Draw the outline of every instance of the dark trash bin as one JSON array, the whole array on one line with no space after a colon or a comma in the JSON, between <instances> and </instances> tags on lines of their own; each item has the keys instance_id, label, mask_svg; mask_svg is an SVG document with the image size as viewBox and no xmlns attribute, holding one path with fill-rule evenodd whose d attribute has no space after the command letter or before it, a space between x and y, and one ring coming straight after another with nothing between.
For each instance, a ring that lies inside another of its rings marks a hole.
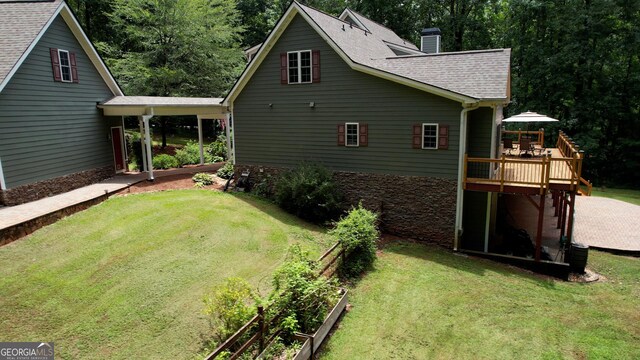
<instances>
[{"instance_id":1,"label":"dark trash bin","mask_svg":"<svg viewBox=\"0 0 640 360\"><path fill-rule=\"evenodd\" d=\"M584 244L578 243L572 243L569 253L569 263L571 271L577 273L584 273L588 258L588 254L589 246Z\"/></svg>"}]
</instances>

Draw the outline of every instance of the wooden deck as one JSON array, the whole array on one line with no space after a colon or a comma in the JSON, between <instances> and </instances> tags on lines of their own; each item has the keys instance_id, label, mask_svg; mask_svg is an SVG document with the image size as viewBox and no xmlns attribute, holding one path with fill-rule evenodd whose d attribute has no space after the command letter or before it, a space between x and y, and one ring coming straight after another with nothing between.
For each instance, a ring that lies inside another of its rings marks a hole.
<instances>
[{"instance_id":1,"label":"wooden deck","mask_svg":"<svg viewBox=\"0 0 640 360\"><path fill-rule=\"evenodd\" d=\"M558 147L535 151L535 155L531 157L521 157L518 148L510 153L514 155L504 155L498 159L465 157L464 179L464 190L532 194L544 194L550 190L557 190L573 192L581 190L581 186L588 186L583 192L590 192L590 184L581 178L581 171L584 154L575 144L570 143L568 139L564 134L560 132Z\"/></svg>"}]
</instances>

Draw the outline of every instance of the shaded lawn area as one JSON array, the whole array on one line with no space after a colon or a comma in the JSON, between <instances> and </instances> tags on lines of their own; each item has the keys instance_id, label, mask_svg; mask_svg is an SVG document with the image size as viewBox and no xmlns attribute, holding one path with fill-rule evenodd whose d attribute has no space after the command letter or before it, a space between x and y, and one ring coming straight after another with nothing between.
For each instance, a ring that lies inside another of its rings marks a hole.
<instances>
[{"instance_id":1,"label":"shaded lawn area","mask_svg":"<svg viewBox=\"0 0 640 360\"><path fill-rule=\"evenodd\" d=\"M620 189L608 188L604 189L598 188L592 188L592 196L606 197L623 201L640 206L640 190L626 189Z\"/></svg>"},{"instance_id":2,"label":"shaded lawn area","mask_svg":"<svg viewBox=\"0 0 640 360\"><path fill-rule=\"evenodd\" d=\"M608 277L606 281L593 284L569 283L539 276L486 260L460 256L440 248L415 244L392 244L383 251L374 270L365 276L350 292L351 311L344 316L339 328L329 341L321 359L629 359L640 359L640 259L622 257L595 251L589 253L589 267Z\"/></svg>"},{"instance_id":3,"label":"shaded lawn area","mask_svg":"<svg viewBox=\"0 0 640 360\"><path fill-rule=\"evenodd\" d=\"M0 341L55 341L56 358L105 358L122 359L163 358L168 359L191 358L200 353L209 329L208 319L202 314L204 293L230 276L244 277L265 295L270 287L270 274L283 261L289 244L298 243L316 255L331 243L323 230L305 223L271 205L250 197L203 190L180 190L117 197L48 226L25 238L0 248Z\"/></svg>"}]
</instances>

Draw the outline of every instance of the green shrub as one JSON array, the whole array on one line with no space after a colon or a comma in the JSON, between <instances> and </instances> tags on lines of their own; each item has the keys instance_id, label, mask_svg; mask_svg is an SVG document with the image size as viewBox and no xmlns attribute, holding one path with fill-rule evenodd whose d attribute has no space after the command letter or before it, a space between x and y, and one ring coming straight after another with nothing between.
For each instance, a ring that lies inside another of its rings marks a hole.
<instances>
[{"instance_id":1,"label":"green shrub","mask_svg":"<svg viewBox=\"0 0 640 360\"><path fill-rule=\"evenodd\" d=\"M201 186L206 186L211 185L215 182L214 181L213 175L206 173L196 173L192 178L192 179L197 185L201 183Z\"/></svg>"},{"instance_id":2,"label":"green shrub","mask_svg":"<svg viewBox=\"0 0 640 360\"><path fill-rule=\"evenodd\" d=\"M289 337L295 332L312 333L322 324L328 312L332 308L339 297L339 293L334 281L323 276L317 277L319 263L309 259L308 253L301 250L298 245L294 245L289 250L288 259L274 272L273 283L274 291L270 311L278 312L283 311L283 316L280 325L285 335Z\"/></svg>"},{"instance_id":3,"label":"green shrub","mask_svg":"<svg viewBox=\"0 0 640 360\"><path fill-rule=\"evenodd\" d=\"M377 228L378 214L364 208L359 204L357 208L352 208L347 215L341 219L329 233L337 239L346 251L345 261L340 266L339 270L341 275L345 277L354 277L359 275L370 267L376 258L376 242L379 238L380 234Z\"/></svg>"},{"instance_id":4,"label":"green shrub","mask_svg":"<svg viewBox=\"0 0 640 360\"><path fill-rule=\"evenodd\" d=\"M177 168L179 164L176 158L172 156L165 154L159 154L161 155L154 156L153 159L153 168L160 169L162 169Z\"/></svg>"},{"instance_id":5,"label":"green shrub","mask_svg":"<svg viewBox=\"0 0 640 360\"><path fill-rule=\"evenodd\" d=\"M180 167L187 165L194 165L200 163L200 152L199 143L191 140L182 148L176 150L175 156L178 161ZM204 151L204 163L213 163L213 157L206 151Z\"/></svg>"},{"instance_id":6,"label":"green shrub","mask_svg":"<svg viewBox=\"0 0 640 360\"><path fill-rule=\"evenodd\" d=\"M275 189L275 200L277 204L285 210L296 215L301 218L314 222L321 223L333 219L340 213L342 196L334 182L330 171L320 164L303 162L295 168L282 174L276 182Z\"/></svg>"},{"instance_id":7,"label":"green shrub","mask_svg":"<svg viewBox=\"0 0 640 360\"><path fill-rule=\"evenodd\" d=\"M240 278L229 278L223 285L215 289L203 298L205 305L204 313L209 316L210 324L215 333L215 337L220 341L224 340L235 332L256 314L255 306L249 305L255 301L255 297L248 283L244 280Z\"/></svg>"},{"instance_id":8,"label":"green shrub","mask_svg":"<svg viewBox=\"0 0 640 360\"><path fill-rule=\"evenodd\" d=\"M215 141L206 146L206 151L213 157L219 157L223 159L222 161L227 158L227 150L226 135L219 135Z\"/></svg>"},{"instance_id":9,"label":"green shrub","mask_svg":"<svg viewBox=\"0 0 640 360\"><path fill-rule=\"evenodd\" d=\"M273 192L274 184L274 178L269 175L267 175L258 182L254 184L251 190L254 194L267 199L272 200L274 196L274 190Z\"/></svg>"},{"instance_id":10,"label":"green shrub","mask_svg":"<svg viewBox=\"0 0 640 360\"><path fill-rule=\"evenodd\" d=\"M225 179L229 179L233 176L234 170L233 164L229 161L217 171L216 175L221 178Z\"/></svg>"}]
</instances>

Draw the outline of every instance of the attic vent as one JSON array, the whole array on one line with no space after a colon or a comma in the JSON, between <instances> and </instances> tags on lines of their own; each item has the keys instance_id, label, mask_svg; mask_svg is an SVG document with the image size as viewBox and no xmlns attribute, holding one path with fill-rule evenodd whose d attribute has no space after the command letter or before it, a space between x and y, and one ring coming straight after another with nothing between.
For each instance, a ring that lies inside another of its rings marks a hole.
<instances>
[{"instance_id":1,"label":"attic vent","mask_svg":"<svg viewBox=\"0 0 640 360\"><path fill-rule=\"evenodd\" d=\"M428 54L435 53L440 53L441 33L440 28L426 28L421 31L421 51Z\"/></svg>"}]
</instances>

